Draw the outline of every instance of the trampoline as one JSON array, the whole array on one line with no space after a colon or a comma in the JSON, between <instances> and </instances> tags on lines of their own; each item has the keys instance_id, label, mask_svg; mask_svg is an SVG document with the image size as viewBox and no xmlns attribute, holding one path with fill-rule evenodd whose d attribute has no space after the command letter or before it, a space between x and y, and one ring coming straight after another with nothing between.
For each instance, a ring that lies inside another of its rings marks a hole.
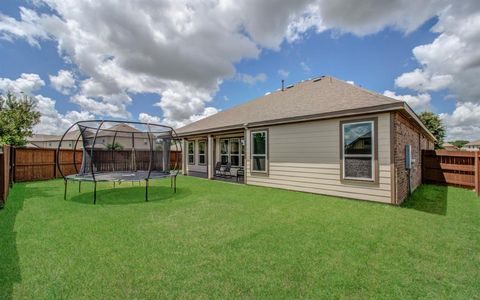
<instances>
[{"instance_id":1,"label":"trampoline","mask_svg":"<svg viewBox=\"0 0 480 300\"><path fill-rule=\"evenodd\" d=\"M94 182L93 203L96 204L97 198L97 182L112 182L115 189L115 183L128 182L140 182L145 181L145 201L148 201L149 180L170 178L170 186L176 193L176 179L180 169L179 160L181 149L177 134L173 128L164 125L127 121L88 120L74 123L63 135L58 146L56 154L57 165L65 183L64 198L66 200L68 181L78 181L79 192L81 192L81 182ZM62 167L60 155L62 143L68 135L68 140L74 140L73 151L73 169L67 170ZM81 166L77 167L78 150L82 148L81 161ZM172 161L171 157L171 150L178 152Z\"/></svg>"}]
</instances>

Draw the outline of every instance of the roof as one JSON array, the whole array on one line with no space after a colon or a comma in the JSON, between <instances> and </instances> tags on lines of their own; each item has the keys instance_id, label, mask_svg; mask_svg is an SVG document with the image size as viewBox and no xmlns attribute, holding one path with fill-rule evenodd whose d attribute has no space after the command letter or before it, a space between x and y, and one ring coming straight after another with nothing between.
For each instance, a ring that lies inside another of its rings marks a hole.
<instances>
[{"instance_id":1,"label":"roof","mask_svg":"<svg viewBox=\"0 0 480 300\"><path fill-rule=\"evenodd\" d=\"M290 122L303 121L369 113L383 111L403 109L434 139L433 135L429 132L405 102L382 95L329 76L323 76L312 80L305 81L265 95L261 97L190 124L176 130L177 134L181 136L233 129L285 123Z\"/></svg>"},{"instance_id":2,"label":"roof","mask_svg":"<svg viewBox=\"0 0 480 300\"><path fill-rule=\"evenodd\" d=\"M27 137L27 141L32 142L56 142L61 140L62 135L41 134L34 134L30 137ZM79 131L77 129L66 134L64 138L65 141L73 141L77 139L79 135Z\"/></svg>"},{"instance_id":3,"label":"roof","mask_svg":"<svg viewBox=\"0 0 480 300\"><path fill-rule=\"evenodd\" d=\"M465 144L465 146L480 146L480 140L475 140L477 141L468 142L470 143Z\"/></svg>"},{"instance_id":4,"label":"roof","mask_svg":"<svg viewBox=\"0 0 480 300\"><path fill-rule=\"evenodd\" d=\"M450 143L446 142L441 146L446 149L447 148L459 149L458 148L458 147Z\"/></svg>"}]
</instances>

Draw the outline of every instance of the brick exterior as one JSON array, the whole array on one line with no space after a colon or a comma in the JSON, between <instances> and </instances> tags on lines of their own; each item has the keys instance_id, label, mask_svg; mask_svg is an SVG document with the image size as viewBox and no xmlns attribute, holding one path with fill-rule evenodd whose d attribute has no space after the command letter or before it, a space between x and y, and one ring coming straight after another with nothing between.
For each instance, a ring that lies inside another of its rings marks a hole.
<instances>
[{"instance_id":1,"label":"brick exterior","mask_svg":"<svg viewBox=\"0 0 480 300\"><path fill-rule=\"evenodd\" d=\"M412 191L416 189L422 182L422 173L421 150L434 148L434 143L411 122L400 113L398 112L393 114L393 120L394 148L393 152L394 156L394 167L396 186L395 196L396 199L394 204L400 204L405 200L408 195L409 189L409 172L405 167L405 147L407 144L411 144L412 154L412 168L410 172L412 183Z\"/></svg>"}]
</instances>

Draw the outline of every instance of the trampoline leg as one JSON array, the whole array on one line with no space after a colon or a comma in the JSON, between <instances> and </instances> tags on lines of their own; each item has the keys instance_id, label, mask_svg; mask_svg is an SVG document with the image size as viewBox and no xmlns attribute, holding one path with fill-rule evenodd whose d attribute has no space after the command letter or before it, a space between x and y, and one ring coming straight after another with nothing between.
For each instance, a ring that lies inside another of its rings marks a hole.
<instances>
[{"instance_id":1,"label":"trampoline leg","mask_svg":"<svg viewBox=\"0 0 480 300\"><path fill-rule=\"evenodd\" d=\"M115 181L113 181L113 188L115 188Z\"/></svg>"},{"instance_id":2,"label":"trampoline leg","mask_svg":"<svg viewBox=\"0 0 480 300\"><path fill-rule=\"evenodd\" d=\"M81 181L79 181L78 191L80 194L81 190Z\"/></svg>"},{"instance_id":3,"label":"trampoline leg","mask_svg":"<svg viewBox=\"0 0 480 300\"><path fill-rule=\"evenodd\" d=\"M98 183L94 182L94 204L96 204L96 194L97 184Z\"/></svg>"},{"instance_id":4,"label":"trampoline leg","mask_svg":"<svg viewBox=\"0 0 480 300\"><path fill-rule=\"evenodd\" d=\"M66 200L67 190L67 180L64 180L64 200Z\"/></svg>"},{"instance_id":5,"label":"trampoline leg","mask_svg":"<svg viewBox=\"0 0 480 300\"><path fill-rule=\"evenodd\" d=\"M176 176L174 176L174 193L176 193Z\"/></svg>"},{"instance_id":6,"label":"trampoline leg","mask_svg":"<svg viewBox=\"0 0 480 300\"><path fill-rule=\"evenodd\" d=\"M148 202L148 180L147 178L145 182L146 186L145 197L145 201Z\"/></svg>"},{"instance_id":7,"label":"trampoline leg","mask_svg":"<svg viewBox=\"0 0 480 300\"><path fill-rule=\"evenodd\" d=\"M173 176L169 176L171 177L171 188L173 188Z\"/></svg>"}]
</instances>

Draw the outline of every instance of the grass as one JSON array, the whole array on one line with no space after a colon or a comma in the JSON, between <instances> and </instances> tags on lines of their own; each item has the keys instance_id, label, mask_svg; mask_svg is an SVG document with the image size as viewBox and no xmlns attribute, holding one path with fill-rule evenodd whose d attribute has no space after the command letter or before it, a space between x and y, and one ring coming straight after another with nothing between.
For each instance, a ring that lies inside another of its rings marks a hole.
<instances>
[{"instance_id":1,"label":"grass","mask_svg":"<svg viewBox=\"0 0 480 300\"><path fill-rule=\"evenodd\" d=\"M118 189L111 189L109 183L99 184L98 205L92 205L92 185L85 184L80 195L74 183L70 184L67 201L63 201L63 180L16 184L5 207L0 213L0 299L12 298L233 298L476 298L480 293L480 200L469 190L432 186L422 186L403 207L399 207L288 191L210 181L188 177L179 177L177 194L173 194L167 181L156 182L150 192L150 203L143 202L144 187L122 184Z\"/></svg>"}]
</instances>

